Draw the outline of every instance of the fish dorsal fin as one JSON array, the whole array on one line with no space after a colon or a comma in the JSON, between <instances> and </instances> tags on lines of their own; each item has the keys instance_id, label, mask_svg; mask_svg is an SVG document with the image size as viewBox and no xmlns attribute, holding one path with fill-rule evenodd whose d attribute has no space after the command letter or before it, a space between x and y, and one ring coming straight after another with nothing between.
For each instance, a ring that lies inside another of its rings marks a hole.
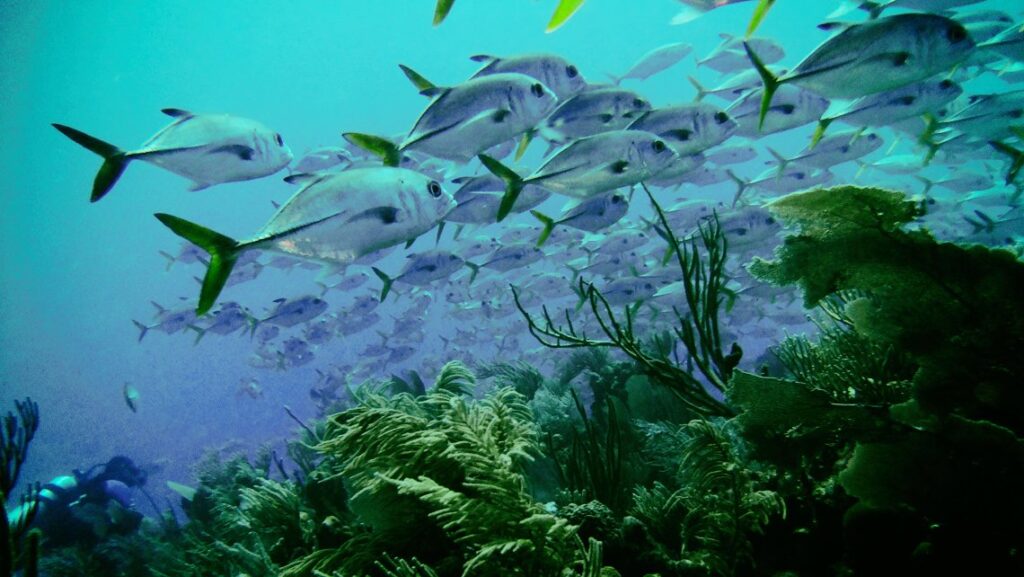
<instances>
[{"instance_id":1,"label":"fish dorsal fin","mask_svg":"<svg viewBox=\"0 0 1024 577\"><path fill-rule=\"evenodd\" d=\"M419 90L421 94L430 89L436 88L438 86L411 68L402 64L399 64L400 69L413 85Z\"/></svg>"},{"instance_id":2,"label":"fish dorsal fin","mask_svg":"<svg viewBox=\"0 0 1024 577\"><path fill-rule=\"evenodd\" d=\"M470 56L470 60L476 62L491 62L499 60L499 58L495 56L491 55L483 54L478 54Z\"/></svg>"},{"instance_id":3,"label":"fish dorsal fin","mask_svg":"<svg viewBox=\"0 0 1024 577\"><path fill-rule=\"evenodd\" d=\"M431 86L433 87L424 88L419 92L421 95L433 98L442 96L450 90L450 88L437 86Z\"/></svg>"},{"instance_id":4,"label":"fish dorsal fin","mask_svg":"<svg viewBox=\"0 0 1024 577\"><path fill-rule=\"evenodd\" d=\"M165 108L161 110L161 112L171 117L176 118L185 118L195 115L191 112L183 109L173 108Z\"/></svg>"}]
</instances>

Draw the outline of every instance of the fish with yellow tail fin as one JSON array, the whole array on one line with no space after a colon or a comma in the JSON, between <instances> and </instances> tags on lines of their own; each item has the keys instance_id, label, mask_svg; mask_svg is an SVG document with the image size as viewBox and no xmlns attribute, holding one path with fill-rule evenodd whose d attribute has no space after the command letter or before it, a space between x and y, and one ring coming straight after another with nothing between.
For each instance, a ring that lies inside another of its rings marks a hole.
<instances>
[{"instance_id":1,"label":"fish with yellow tail fin","mask_svg":"<svg viewBox=\"0 0 1024 577\"><path fill-rule=\"evenodd\" d=\"M975 45L964 26L951 19L934 14L908 13L848 26L821 44L790 72L780 77L771 72L751 46L745 42L744 47L748 56L764 82L759 125L771 106L773 96L781 85L794 84L830 98L856 98L889 90L924 80L941 72L951 69L969 56Z\"/></svg>"},{"instance_id":2,"label":"fish with yellow tail fin","mask_svg":"<svg viewBox=\"0 0 1024 577\"><path fill-rule=\"evenodd\" d=\"M439 183L420 173L401 168L377 167L350 170L321 176L310 182L289 199L260 231L248 240L239 241L178 217L160 213L155 216L176 234L195 244L211 255L196 311L201 315L212 308L240 254L253 249L267 250L329 263L346 265L365 255L380 249L409 242L437 225L457 205L452 197Z\"/></svg>"}]
</instances>

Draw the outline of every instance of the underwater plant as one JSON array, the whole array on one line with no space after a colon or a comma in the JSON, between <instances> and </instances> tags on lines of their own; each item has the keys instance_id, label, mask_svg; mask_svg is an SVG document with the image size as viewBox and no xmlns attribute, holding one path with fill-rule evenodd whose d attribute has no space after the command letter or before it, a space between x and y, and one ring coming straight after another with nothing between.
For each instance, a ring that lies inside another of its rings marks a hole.
<instances>
[{"instance_id":1,"label":"underwater plant","mask_svg":"<svg viewBox=\"0 0 1024 577\"><path fill-rule=\"evenodd\" d=\"M15 566L23 565L25 575L33 577L37 574L40 535L38 531L28 531L37 510L39 485L31 485L20 499L17 516L12 525L7 514L7 502L18 481L22 467L27 458L29 446L39 426L39 405L27 397L24 401L15 400L16 414L9 411L4 417L0 429L0 493L4 507L4 514L0 526L0 576L14 575Z\"/></svg>"},{"instance_id":2,"label":"underwater plant","mask_svg":"<svg viewBox=\"0 0 1024 577\"><path fill-rule=\"evenodd\" d=\"M645 375L655 383L667 387L698 416L732 416L734 411L710 392L708 387L724 394L730 378L742 355L742 349L734 342L728 353L724 353L719 324L719 312L726 299L724 270L727 254L727 242L716 218L699 226L699 235L680 241L673 233L663 211L648 188L642 185L662 223L659 232L667 242L679 268L687 306L686 314L674 309L678 324L673 333L687 349L688 356L683 363L676 362L659 343L649 344L635 332L634 322L636 310L626 307L621 321L597 287L580 279L578 292L598 322L605 337L600 339L590 337L575 328L567 311L564 325L557 324L545 305L540 319L535 318L522 306L517 288L512 287L513 298L531 333L542 345L551 348L593 348L608 347L620 350L637 363Z\"/></svg>"},{"instance_id":3,"label":"underwater plant","mask_svg":"<svg viewBox=\"0 0 1024 577\"><path fill-rule=\"evenodd\" d=\"M842 510L845 535L843 562L858 573L932 574L951 571L1008 575L1021 572L1019 520L1024 500L1016 486L1024 472L1024 392L1019 385L1024 363L1018 352L1024 344L1023 264L1011 251L938 242L925 230L907 230L903 227L919 214L919 206L899 193L875 188L842 187L794 193L769 205L778 218L801 227L777 250L775 261L757 261L749 267L753 274L777 284L800 284L807 307L820 304L836 322L813 343L797 341L782 345L779 353L796 380L783 380L736 372L728 399L742 411L736 422L759 449L776 445L771 455L784 458L791 472L810 458L817 462L814 498L842 489L846 495L827 503Z\"/></svg>"},{"instance_id":4,"label":"underwater plant","mask_svg":"<svg viewBox=\"0 0 1024 577\"><path fill-rule=\"evenodd\" d=\"M403 393L390 398L369 393L358 407L330 417L326 436L317 449L341 465L338 472L352 485L351 508L367 533L366 544L376 554L365 556L368 561L386 553L426 563L441 575L457 572L463 575L557 575L577 555L573 543L574 528L533 501L527 490L524 466L540 453L536 430L524 398L509 387L498 390L479 402L465 398L476 379L462 363L450 362L441 370L434 388L418 398ZM369 571L370 567L357 567L351 558L326 557L310 569L349 572Z\"/></svg>"}]
</instances>

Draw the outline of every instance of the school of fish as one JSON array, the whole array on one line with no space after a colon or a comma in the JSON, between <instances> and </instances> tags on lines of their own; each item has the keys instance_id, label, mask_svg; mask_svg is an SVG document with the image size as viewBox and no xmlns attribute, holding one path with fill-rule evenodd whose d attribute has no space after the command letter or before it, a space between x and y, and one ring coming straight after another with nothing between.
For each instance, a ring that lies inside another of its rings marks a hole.
<instances>
[{"instance_id":1,"label":"school of fish","mask_svg":"<svg viewBox=\"0 0 1024 577\"><path fill-rule=\"evenodd\" d=\"M166 108L171 122L135 149L124 149L61 123L54 127L103 159L89 198L95 203L109 193L132 160L144 161L186 178L192 190L270 176L288 167L287 185L297 188L260 229L241 240L176 216L160 213L155 218L185 241L177 250L162 252L170 268L203 268L197 299L173 308L156 303L152 321L135 321L140 341L151 331L194 336L241 334L254 344L250 366L283 371L329 357L315 367L320 378L309 394L321 408L344 397L358 380L422 366L442 366L445 355L471 361L522 359L541 365L548 361L532 343L511 296L515 286L522 307L563 312L582 333L601 332L580 302L579 280L594 284L614 307L631 307L639 324L652 334L672 326L673 308L682 302L679 271L668 263L663 233L640 187L653 191L677 237L688 237L711 218L718 218L729 246L730 339L769 342L784 328L807 323L794 291L755 282L742 266L755 256L770 256L783 230L764 205L789 192L848 182L902 189L920 200L926 211L919 223L941 239L1009 247L1021 254L1024 225L1021 197L1024 156L1024 30L1017 14L970 7L979 0L843 2L821 28L832 35L797 61L773 38L722 36L722 44L681 70L693 50L686 42L652 47L627 71L584 71L556 54L474 55L481 68L469 78L439 83L403 64L400 70L428 100L405 134L384 136L339 130L339 141L294 158L281 134L252 119ZM302 281L289 280L299 293L248 306L232 300L232 287L274 271L306 270ZM655 105L641 90L646 79L672 71L696 98ZM807 134L806 148L790 155L778 152L770 136L791 131ZM734 2L687 2L678 24ZM982 94L969 88L976 79L999 82L1006 89ZM258 380L246 378L239 394L261 398ZM138 391L125 384L124 398L134 412ZM560 213L540 208L554 199L565 200ZM422 343L443 342L440 354ZM453 2L438 2L445 15Z\"/></svg>"}]
</instances>

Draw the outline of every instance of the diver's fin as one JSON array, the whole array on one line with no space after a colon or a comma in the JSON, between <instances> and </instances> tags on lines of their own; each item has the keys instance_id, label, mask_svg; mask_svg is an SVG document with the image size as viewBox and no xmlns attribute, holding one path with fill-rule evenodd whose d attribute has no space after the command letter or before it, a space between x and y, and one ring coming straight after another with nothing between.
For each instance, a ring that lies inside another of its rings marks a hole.
<instances>
[{"instance_id":1,"label":"diver's fin","mask_svg":"<svg viewBox=\"0 0 1024 577\"><path fill-rule=\"evenodd\" d=\"M541 221L543 228L535 246L541 247L549 237L557 223L554 219L536 210L530 210L531 214L536 218Z\"/></svg>"},{"instance_id":2,"label":"diver's fin","mask_svg":"<svg viewBox=\"0 0 1024 577\"><path fill-rule=\"evenodd\" d=\"M505 193L501 201L497 215L497 221L500 222L510 213L515 203L525 184L523 178L497 160L484 154L479 154L478 158L485 167L496 176L502 179L506 185Z\"/></svg>"},{"instance_id":3,"label":"diver's fin","mask_svg":"<svg viewBox=\"0 0 1024 577\"><path fill-rule=\"evenodd\" d=\"M90 202L96 202L106 195L115 184L131 159L126 152L113 145L86 134L73 128L61 124L53 123L55 128L70 139L94 153L103 157L104 161L95 177Z\"/></svg>"},{"instance_id":4,"label":"diver's fin","mask_svg":"<svg viewBox=\"0 0 1024 577\"><path fill-rule=\"evenodd\" d=\"M381 270L375 267L371 267L373 271L383 283L380 298L380 302L384 301L391 290L394 280Z\"/></svg>"},{"instance_id":5,"label":"diver's fin","mask_svg":"<svg viewBox=\"0 0 1024 577\"><path fill-rule=\"evenodd\" d=\"M385 166L398 167L401 159L401 155L398 147L389 140L381 137L362 133L347 132L342 134L343 138L350 143L363 149L381 158Z\"/></svg>"},{"instance_id":6,"label":"diver's fin","mask_svg":"<svg viewBox=\"0 0 1024 577\"><path fill-rule=\"evenodd\" d=\"M760 58L753 50L747 41L743 41L743 46L748 56L761 78L764 85L761 105L759 113L758 128L760 131L764 124L764 120L771 105L772 98L779 87L781 83L780 79L771 72Z\"/></svg>"},{"instance_id":7,"label":"diver's fin","mask_svg":"<svg viewBox=\"0 0 1024 577\"><path fill-rule=\"evenodd\" d=\"M206 274L203 280L199 301L196 311L197 315L203 315L212 307L224 286L239 255L244 249L244 245L231 238L186 220L164 213L156 213L156 218L178 235L198 246L210 254L210 260Z\"/></svg>"}]
</instances>

